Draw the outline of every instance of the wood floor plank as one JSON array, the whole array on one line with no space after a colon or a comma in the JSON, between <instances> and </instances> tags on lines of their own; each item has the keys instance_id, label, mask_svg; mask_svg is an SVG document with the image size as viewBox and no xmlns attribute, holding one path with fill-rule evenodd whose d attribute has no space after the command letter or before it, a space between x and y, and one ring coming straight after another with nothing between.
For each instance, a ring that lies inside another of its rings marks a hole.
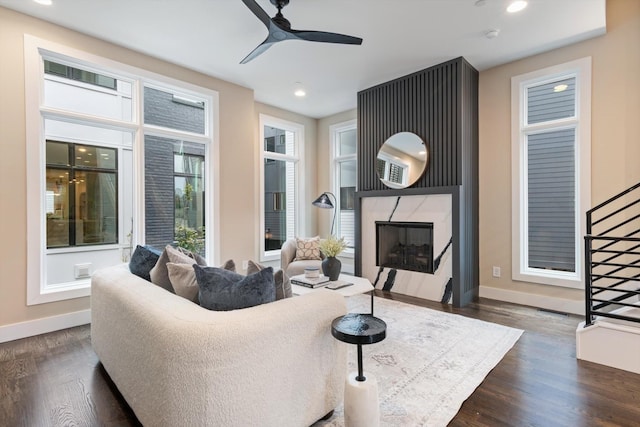
<instances>
[{"instance_id":1,"label":"wood floor plank","mask_svg":"<svg viewBox=\"0 0 640 427\"><path fill-rule=\"evenodd\" d=\"M640 375L575 359L575 328L582 319L577 316L548 312L529 307L483 299L462 308L376 290L376 296L406 302L438 310L526 330L520 339L462 406L449 426L494 427L530 426L549 427L637 427L640 423ZM91 347L90 327L86 325L26 339L0 344L0 426L140 426L138 420L104 370Z\"/></svg>"}]
</instances>

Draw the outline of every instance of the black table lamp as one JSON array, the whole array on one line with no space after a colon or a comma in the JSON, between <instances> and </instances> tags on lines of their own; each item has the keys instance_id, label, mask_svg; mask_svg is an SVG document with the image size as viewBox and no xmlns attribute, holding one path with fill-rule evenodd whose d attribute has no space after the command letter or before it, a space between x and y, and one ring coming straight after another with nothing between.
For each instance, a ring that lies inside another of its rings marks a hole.
<instances>
[{"instance_id":1,"label":"black table lamp","mask_svg":"<svg viewBox=\"0 0 640 427\"><path fill-rule=\"evenodd\" d=\"M324 192L311 204L317 207L327 209L334 209L334 213L331 228L331 235L333 235L334 226L335 224L336 212L335 208L334 203L337 204L337 200L334 194L330 192ZM334 201L332 204L331 198L328 196L333 196Z\"/></svg>"}]
</instances>

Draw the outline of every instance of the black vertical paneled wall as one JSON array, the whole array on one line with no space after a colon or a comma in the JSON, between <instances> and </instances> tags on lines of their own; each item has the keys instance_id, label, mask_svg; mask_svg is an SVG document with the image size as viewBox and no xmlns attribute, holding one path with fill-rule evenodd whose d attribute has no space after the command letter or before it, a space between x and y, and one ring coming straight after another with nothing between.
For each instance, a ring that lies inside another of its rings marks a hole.
<instances>
[{"instance_id":1,"label":"black vertical paneled wall","mask_svg":"<svg viewBox=\"0 0 640 427\"><path fill-rule=\"evenodd\" d=\"M455 188L453 206L459 210L453 214L454 243L453 302L455 306L463 306L478 296L478 83L478 73L464 58L460 57L438 65L362 91L358 93L358 197L412 194L431 194L437 186ZM378 150L389 137L398 132L413 132L422 138L428 149L428 164L424 175L407 190L392 190L383 185L377 176L375 167ZM356 253L356 274L362 263Z\"/></svg>"}]
</instances>

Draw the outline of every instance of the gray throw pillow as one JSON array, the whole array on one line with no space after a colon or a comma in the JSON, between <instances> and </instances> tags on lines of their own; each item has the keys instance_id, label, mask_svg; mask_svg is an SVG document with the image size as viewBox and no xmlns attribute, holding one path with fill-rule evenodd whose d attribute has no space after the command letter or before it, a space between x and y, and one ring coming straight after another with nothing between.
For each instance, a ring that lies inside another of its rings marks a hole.
<instances>
[{"instance_id":1,"label":"gray throw pillow","mask_svg":"<svg viewBox=\"0 0 640 427\"><path fill-rule=\"evenodd\" d=\"M274 279L276 291L276 300L280 300L286 298L292 297L292 290L289 278L284 272L284 271L280 269L274 273ZM249 259L248 263L247 274L253 274L264 269L264 266Z\"/></svg>"},{"instance_id":2,"label":"gray throw pillow","mask_svg":"<svg viewBox=\"0 0 640 427\"><path fill-rule=\"evenodd\" d=\"M150 246L143 246L137 245L131 258L129 264L129 268L132 273L148 281L151 281L150 272L157 262L160 256L161 252L157 249Z\"/></svg>"},{"instance_id":3,"label":"gray throw pillow","mask_svg":"<svg viewBox=\"0 0 640 427\"><path fill-rule=\"evenodd\" d=\"M200 265L207 265L203 258L199 256L196 258L194 253L183 248L167 245L164 249L157 262L150 272L151 282L175 294L175 291L169 277L168 271L166 266L168 262L184 264L190 265L196 263L199 258L204 264L197 263Z\"/></svg>"},{"instance_id":4,"label":"gray throw pillow","mask_svg":"<svg viewBox=\"0 0 640 427\"><path fill-rule=\"evenodd\" d=\"M273 269L269 267L254 274L246 276L215 267L201 267L194 263L193 267L199 288L199 300L202 307L217 311L226 311L251 307L266 303L275 301L275 287L273 275Z\"/></svg>"},{"instance_id":5,"label":"gray throw pillow","mask_svg":"<svg viewBox=\"0 0 640 427\"><path fill-rule=\"evenodd\" d=\"M199 289L194 270L192 266L194 264L182 264L169 262L166 265L170 282L176 294L193 302L199 304L199 300L198 295ZM231 260L227 260L220 268L231 271L235 271L235 263Z\"/></svg>"}]
</instances>

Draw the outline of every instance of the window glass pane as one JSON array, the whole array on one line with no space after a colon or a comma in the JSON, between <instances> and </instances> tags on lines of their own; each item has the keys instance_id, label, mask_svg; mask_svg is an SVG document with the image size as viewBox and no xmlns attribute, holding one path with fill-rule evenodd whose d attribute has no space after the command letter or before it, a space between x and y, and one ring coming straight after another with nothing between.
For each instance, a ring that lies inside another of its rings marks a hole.
<instances>
[{"instance_id":1,"label":"window glass pane","mask_svg":"<svg viewBox=\"0 0 640 427\"><path fill-rule=\"evenodd\" d=\"M45 200L47 224L47 248L100 244L118 243L117 171L117 150L109 148L52 141L47 141L47 162ZM68 164L64 164L64 153L74 153ZM105 152L109 158L105 160L100 159ZM57 163L65 168L50 167ZM111 172L97 171L110 168ZM97 167L101 163L105 164Z\"/></svg>"},{"instance_id":2,"label":"window glass pane","mask_svg":"<svg viewBox=\"0 0 640 427\"><path fill-rule=\"evenodd\" d=\"M74 154L74 164L78 167L85 167L105 169L116 169L116 149L100 147L84 145L75 145Z\"/></svg>"},{"instance_id":3,"label":"window glass pane","mask_svg":"<svg viewBox=\"0 0 640 427\"><path fill-rule=\"evenodd\" d=\"M573 77L547 83L540 85L531 87L527 89L527 115L529 124L561 119L575 116L575 107L576 103L575 88L576 79Z\"/></svg>"},{"instance_id":4,"label":"window glass pane","mask_svg":"<svg viewBox=\"0 0 640 427\"><path fill-rule=\"evenodd\" d=\"M396 164L392 163L390 163L389 168L389 174L388 181L401 184L403 183L403 180L404 168Z\"/></svg>"},{"instance_id":5,"label":"window glass pane","mask_svg":"<svg viewBox=\"0 0 640 427\"><path fill-rule=\"evenodd\" d=\"M52 165L70 166L71 164L69 160L69 145L66 143L55 142L51 141L46 141L46 160L47 164Z\"/></svg>"},{"instance_id":6,"label":"window glass pane","mask_svg":"<svg viewBox=\"0 0 640 427\"><path fill-rule=\"evenodd\" d=\"M386 179L385 173L386 165L386 161L382 159L378 158L376 160L376 170L379 178L382 179Z\"/></svg>"},{"instance_id":7,"label":"window glass pane","mask_svg":"<svg viewBox=\"0 0 640 427\"><path fill-rule=\"evenodd\" d=\"M294 132L284 130L268 126L264 126L264 151L283 154L293 156L296 154L295 149L295 136Z\"/></svg>"},{"instance_id":8,"label":"window glass pane","mask_svg":"<svg viewBox=\"0 0 640 427\"><path fill-rule=\"evenodd\" d=\"M57 63L46 60L44 61L45 73L59 76L111 89L116 89L117 85L117 80L111 77L87 71Z\"/></svg>"},{"instance_id":9,"label":"window glass pane","mask_svg":"<svg viewBox=\"0 0 640 427\"><path fill-rule=\"evenodd\" d=\"M204 254L204 227L205 221L204 198L204 155L179 153L174 156L174 184L176 240L179 246L185 247L197 253ZM200 147L192 147L195 149Z\"/></svg>"},{"instance_id":10,"label":"window glass pane","mask_svg":"<svg viewBox=\"0 0 640 427\"><path fill-rule=\"evenodd\" d=\"M168 244L176 244L205 256L205 182L204 178L205 146L201 144L146 135L145 143L145 242L160 249Z\"/></svg>"},{"instance_id":11,"label":"window glass pane","mask_svg":"<svg viewBox=\"0 0 640 427\"><path fill-rule=\"evenodd\" d=\"M352 154L356 154L356 129L353 129L345 131L339 133L338 154L340 156L348 155Z\"/></svg>"},{"instance_id":12,"label":"window glass pane","mask_svg":"<svg viewBox=\"0 0 640 427\"><path fill-rule=\"evenodd\" d=\"M528 263L530 268L550 269L575 272L575 249L576 245L575 226L575 129L563 129L528 136Z\"/></svg>"},{"instance_id":13,"label":"window glass pane","mask_svg":"<svg viewBox=\"0 0 640 427\"><path fill-rule=\"evenodd\" d=\"M265 228L265 250L275 250L280 248L289 235L293 236L294 232L295 216L295 162L265 159L264 168L265 204L264 208Z\"/></svg>"},{"instance_id":14,"label":"window glass pane","mask_svg":"<svg viewBox=\"0 0 640 427\"><path fill-rule=\"evenodd\" d=\"M76 171L71 185L76 187L71 191L75 193L75 245L117 243L117 190L116 173L81 171Z\"/></svg>"},{"instance_id":15,"label":"window glass pane","mask_svg":"<svg viewBox=\"0 0 640 427\"><path fill-rule=\"evenodd\" d=\"M340 204L339 229L340 237L344 237L349 247L353 247L355 238L355 216L354 212L355 204L356 172L356 160L344 161L339 163Z\"/></svg>"},{"instance_id":16,"label":"window glass pane","mask_svg":"<svg viewBox=\"0 0 640 427\"><path fill-rule=\"evenodd\" d=\"M47 239L47 247L65 247L70 245L69 236L69 171L65 169L46 168L46 191L45 196ZM66 144L63 144L65 149L67 148Z\"/></svg>"},{"instance_id":17,"label":"window glass pane","mask_svg":"<svg viewBox=\"0 0 640 427\"><path fill-rule=\"evenodd\" d=\"M144 87L144 118L145 124L155 125L177 130L191 132L201 134L205 134L205 104L203 100L194 98L193 99L176 95L172 93L148 87Z\"/></svg>"}]
</instances>

